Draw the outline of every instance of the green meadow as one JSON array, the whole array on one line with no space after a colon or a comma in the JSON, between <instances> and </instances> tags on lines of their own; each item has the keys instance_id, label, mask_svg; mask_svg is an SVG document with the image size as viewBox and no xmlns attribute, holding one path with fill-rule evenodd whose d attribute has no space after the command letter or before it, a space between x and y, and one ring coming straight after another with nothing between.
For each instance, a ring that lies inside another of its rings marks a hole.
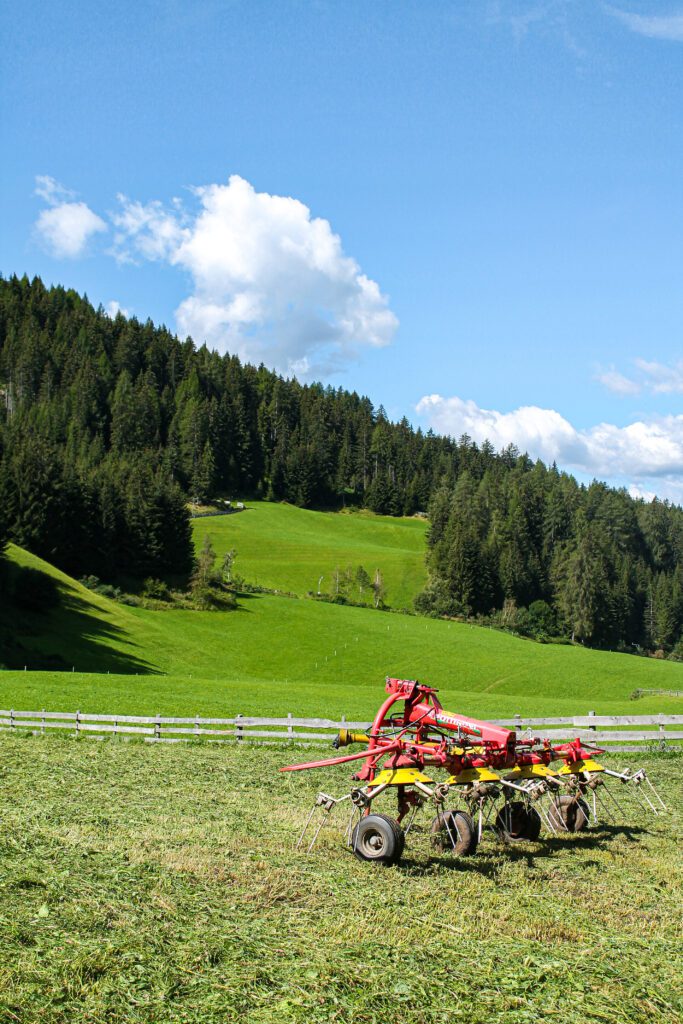
<instances>
[{"instance_id":1,"label":"green meadow","mask_svg":"<svg viewBox=\"0 0 683 1024\"><path fill-rule=\"evenodd\" d=\"M44 615L22 613L14 633L26 650L26 670L0 671L0 703L4 708L70 710L96 713L229 714L281 714L367 717L376 709L386 674L419 679L441 688L443 702L462 712L481 716L572 714L593 710L603 713L647 713L680 710L680 698L651 696L634 702L629 697L636 688L683 690L683 665L569 646L543 645L486 628L419 617L271 595L243 595L236 611L151 610L127 606L96 594L25 551L12 546L10 556L21 564L38 568L58 580L60 604ZM33 671L30 656L39 656L61 666L59 671Z\"/></svg>"},{"instance_id":2,"label":"green meadow","mask_svg":"<svg viewBox=\"0 0 683 1024\"><path fill-rule=\"evenodd\" d=\"M343 572L350 566L354 571L361 564L372 578L378 568L385 579L386 603L395 608L411 608L413 600L427 580L424 559L426 523L424 519L377 516L367 512L332 513L307 510L290 505L256 501L248 503L245 511L228 515L197 518L192 521L195 544L199 548L208 535L219 557L232 548L237 552L235 569L245 580L268 588L289 591L302 596L308 592L335 593L334 574L337 569ZM361 594L355 584L350 595L356 601L371 603L371 592L367 589Z\"/></svg>"}]
</instances>

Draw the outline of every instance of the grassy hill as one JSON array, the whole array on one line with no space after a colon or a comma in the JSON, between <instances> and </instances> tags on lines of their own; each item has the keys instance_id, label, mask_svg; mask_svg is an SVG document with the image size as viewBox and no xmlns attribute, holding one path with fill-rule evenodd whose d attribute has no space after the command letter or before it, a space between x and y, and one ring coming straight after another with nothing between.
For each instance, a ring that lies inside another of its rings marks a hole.
<instances>
[{"instance_id":1,"label":"grassy hill","mask_svg":"<svg viewBox=\"0 0 683 1024\"><path fill-rule=\"evenodd\" d=\"M683 689L683 665L573 647L543 646L485 628L299 599L257 595L243 598L235 612L155 611L125 606L94 594L52 566L13 546L9 555L20 564L39 569L59 582L60 604L45 615L22 615L15 627L15 639L25 647L27 668L38 655L73 671L0 671L0 703L3 707L71 709L94 712L233 713L369 716L377 705L385 674L416 677L441 688L444 703L467 714L484 715L574 713L592 709L603 713L648 712L681 708L677 698L645 698L634 705L628 697L635 688Z\"/></svg>"},{"instance_id":2,"label":"grassy hill","mask_svg":"<svg viewBox=\"0 0 683 1024\"><path fill-rule=\"evenodd\" d=\"M321 575L321 593L334 593L333 578L334 570L362 565L371 576L378 567L385 579L387 603L396 608L412 607L413 599L426 583L426 570L424 564L426 521L422 519L378 516L365 512L329 513L306 510L291 505L250 501L245 511L229 515L198 518L193 521L194 544L199 547L207 534L219 556L232 548L237 550L236 571L249 582L302 595L310 591L317 592ZM355 587L352 598L370 603L371 595L368 590L361 596Z\"/></svg>"}]
</instances>

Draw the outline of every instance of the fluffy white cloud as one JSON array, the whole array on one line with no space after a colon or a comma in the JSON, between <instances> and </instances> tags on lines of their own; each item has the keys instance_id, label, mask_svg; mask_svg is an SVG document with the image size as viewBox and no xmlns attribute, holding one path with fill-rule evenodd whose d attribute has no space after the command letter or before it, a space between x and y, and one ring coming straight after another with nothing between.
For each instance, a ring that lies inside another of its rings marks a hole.
<instances>
[{"instance_id":1,"label":"fluffy white cloud","mask_svg":"<svg viewBox=\"0 0 683 1024\"><path fill-rule=\"evenodd\" d=\"M508 413L482 409L473 402L456 397L445 398L438 394L422 397L416 409L436 431L457 437L465 433L480 443L487 439L498 449L512 443L530 455L585 474L627 481L642 493L653 492L679 500L683 493L683 415L662 417L648 421L637 421L624 427L603 423L585 430L578 430L556 411L533 406L523 407Z\"/></svg>"},{"instance_id":2,"label":"fluffy white cloud","mask_svg":"<svg viewBox=\"0 0 683 1024\"><path fill-rule=\"evenodd\" d=\"M248 181L233 175L226 184L214 184L193 190L200 208L192 215L175 199L170 209L155 201L143 205L120 196L121 210L112 218L116 228L115 250L118 260L146 259L164 261L188 271L193 283L192 293L176 309L178 331L221 351L229 350L251 360L262 360L284 371L303 374L326 371L356 356L362 346L379 347L390 343L398 323L378 285L364 274L354 259L344 254L341 242L326 219L312 217L309 208L294 198L256 192Z\"/></svg>"},{"instance_id":3,"label":"fluffy white cloud","mask_svg":"<svg viewBox=\"0 0 683 1024\"><path fill-rule=\"evenodd\" d=\"M608 11L634 32L647 37L675 41L683 41L683 14L657 15L642 15L625 11L612 7L606 7Z\"/></svg>"},{"instance_id":4,"label":"fluffy white cloud","mask_svg":"<svg viewBox=\"0 0 683 1024\"><path fill-rule=\"evenodd\" d=\"M122 208L110 218L116 229L113 253L119 262L136 262L136 256L149 260L164 260L173 261L174 255L184 238L183 229L184 218L180 201L174 198L172 209L167 211L159 201L152 201L146 204L129 200L124 194L119 194L117 198Z\"/></svg>"},{"instance_id":5,"label":"fluffy white cloud","mask_svg":"<svg viewBox=\"0 0 683 1024\"><path fill-rule=\"evenodd\" d=\"M47 251L57 258L76 258L83 255L92 236L107 230L106 223L82 201L75 201L75 194L61 185L53 177L40 175L36 177L35 194L51 205L41 212L35 225L37 234Z\"/></svg>"}]
</instances>

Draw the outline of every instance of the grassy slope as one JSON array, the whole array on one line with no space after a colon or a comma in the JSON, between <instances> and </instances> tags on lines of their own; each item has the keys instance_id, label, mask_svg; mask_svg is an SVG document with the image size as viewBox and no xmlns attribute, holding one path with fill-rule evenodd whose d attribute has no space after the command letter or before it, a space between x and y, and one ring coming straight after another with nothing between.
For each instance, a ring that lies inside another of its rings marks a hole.
<instances>
[{"instance_id":1,"label":"grassy slope","mask_svg":"<svg viewBox=\"0 0 683 1024\"><path fill-rule=\"evenodd\" d=\"M386 870L356 861L343 847L344 812L331 819L311 856L294 851L292 844L317 789L341 794L350 774L347 767L291 776L276 772L291 751L201 746L153 747L137 744L54 741L1 736L0 771L12 784L0 790L0 948L0 1019L25 1024L153 1024L221 1024L238 1020L248 1024L521 1024L555 1021L565 1024L673 1024L681 1019L680 860L677 856L675 815L651 820L629 811L630 832L608 825L586 833L505 847L486 836L474 858L434 857L418 826L409 836L404 863ZM644 763L674 806L681 803L683 761L651 759Z\"/></svg>"},{"instance_id":2,"label":"grassy slope","mask_svg":"<svg viewBox=\"0 0 683 1024\"><path fill-rule=\"evenodd\" d=\"M246 511L227 516L200 518L193 520L195 543L199 546L206 535L210 535L215 549L221 555L233 547L237 550L236 571L250 582L303 595L309 591L317 591L319 578L323 576L321 591L333 593L332 577L336 568L342 570L362 564L371 576L378 567L385 578L387 602L394 608L412 607L412 600L425 584L424 549L427 524L424 520L408 518L398 519L357 512L344 514L309 511L289 505L264 502L250 502ZM361 599L356 589L353 598ZM369 602L370 595L367 591L364 597Z\"/></svg>"},{"instance_id":3,"label":"grassy slope","mask_svg":"<svg viewBox=\"0 0 683 1024\"><path fill-rule=\"evenodd\" d=\"M25 642L47 653L60 654L78 672L0 672L0 706L128 713L282 713L369 716L377 706L385 674L417 677L441 688L443 702L462 712L477 715L575 713L583 711L648 713L681 708L677 698L647 698L634 703L627 698L636 687L683 689L683 665L568 647L544 646L478 627L285 598L256 596L244 599L236 612L151 611L123 606L95 595L35 557L13 547L11 557L55 575L61 584L62 604L46 616L27 623L37 634ZM144 672L133 679L122 672Z\"/></svg>"}]
</instances>

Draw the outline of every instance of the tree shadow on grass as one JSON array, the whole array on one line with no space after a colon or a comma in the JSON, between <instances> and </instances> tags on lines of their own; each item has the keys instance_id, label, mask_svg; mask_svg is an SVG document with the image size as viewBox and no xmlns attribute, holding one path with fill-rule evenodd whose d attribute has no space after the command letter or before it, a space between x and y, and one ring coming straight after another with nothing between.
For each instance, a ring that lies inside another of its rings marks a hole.
<instances>
[{"instance_id":1,"label":"tree shadow on grass","mask_svg":"<svg viewBox=\"0 0 683 1024\"><path fill-rule=\"evenodd\" d=\"M159 668L142 656L140 647L123 628L106 619L106 613L99 609L100 615L94 614L94 606L86 600L70 585L59 581L56 586L58 599L54 607L41 611L27 610L5 600L0 608L0 664L9 669L50 670L56 671L103 672L126 674L160 674ZM123 644L126 649L118 649Z\"/></svg>"}]
</instances>

